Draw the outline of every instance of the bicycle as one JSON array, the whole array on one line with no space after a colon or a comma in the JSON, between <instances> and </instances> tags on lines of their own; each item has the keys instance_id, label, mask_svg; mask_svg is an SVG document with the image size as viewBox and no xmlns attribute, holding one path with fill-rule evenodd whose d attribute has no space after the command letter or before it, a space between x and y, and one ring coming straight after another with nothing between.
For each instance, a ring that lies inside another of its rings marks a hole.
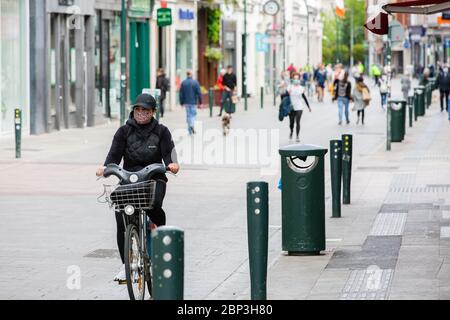
<instances>
[{"instance_id":1,"label":"bicycle","mask_svg":"<svg viewBox=\"0 0 450 320\"><path fill-rule=\"evenodd\" d=\"M123 169L119 166L115 164L109 164L104 171L104 177L106 178L113 175L120 179L119 184L111 185L104 185L104 192L99 198L105 196L106 203L117 212L121 213L126 227L124 251L126 282L130 300L144 300L145 296L145 284L147 284L148 292L151 299L152 295L152 281L150 251L152 246L147 241L147 236L148 226L153 226L153 222L147 217L146 210L152 210L155 200L156 180L152 180L152 177L157 174L165 173L169 170L163 164L152 164L137 172L130 172ZM152 240L150 236L148 240Z\"/></svg>"}]
</instances>

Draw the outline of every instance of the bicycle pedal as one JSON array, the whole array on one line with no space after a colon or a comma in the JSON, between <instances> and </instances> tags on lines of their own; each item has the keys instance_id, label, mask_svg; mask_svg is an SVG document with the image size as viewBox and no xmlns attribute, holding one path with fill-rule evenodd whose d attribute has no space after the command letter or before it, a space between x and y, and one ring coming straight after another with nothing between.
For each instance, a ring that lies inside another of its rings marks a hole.
<instances>
[{"instance_id":1,"label":"bicycle pedal","mask_svg":"<svg viewBox=\"0 0 450 320\"><path fill-rule=\"evenodd\" d=\"M126 285L127 283L127 281L125 280L119 280L117 281L119 285Z\"/></svg>"}]
</instances>

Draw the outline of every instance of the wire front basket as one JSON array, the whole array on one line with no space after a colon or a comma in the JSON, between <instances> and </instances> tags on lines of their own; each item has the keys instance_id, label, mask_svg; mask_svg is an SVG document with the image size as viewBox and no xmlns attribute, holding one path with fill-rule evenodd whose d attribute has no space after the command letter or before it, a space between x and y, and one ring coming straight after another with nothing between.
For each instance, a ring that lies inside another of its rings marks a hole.
<instances>
[{"instance_id":1,"label":"wire front basket","mask_svg":"<svg viewBox=\"0 0 450 320\"><path fill-rule=\"evenodd\" d=\"M152 209L155 199L156 180L153 180L143 182L125 185L104 185L104 192L102 196L104 196L107 203L112 207L114 206L116 210L124 211L126 207L131 206L136 210L147 209Z\"/></svg>"}]
</instances>

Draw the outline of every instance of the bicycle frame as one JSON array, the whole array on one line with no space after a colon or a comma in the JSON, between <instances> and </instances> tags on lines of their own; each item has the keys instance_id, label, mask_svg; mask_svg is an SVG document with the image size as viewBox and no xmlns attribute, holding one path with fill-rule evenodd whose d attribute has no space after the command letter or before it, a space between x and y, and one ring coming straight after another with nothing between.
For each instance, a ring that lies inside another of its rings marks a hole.
<instances>
[{"instance_id":1,"label":"bicycle frame","mask_svg":"<svg viewBox=\"0 0 450 320\"><path fill-rule=\"evenodd\" d=\"M145 269L145 278L146 280L150 278L149 269L150 269L151 245L151 234L148 238L147 232L148 224L152 223L150 219L147 222L147 215L145 211L141 209L137 212L131 216L126 215L123 211L121 212L124 223L125 228L131 223L135 224L138 228L140 236L140 241L142 245L142 250L141 254L147 262L148 268ZM147 243L147 239L149 240Z\"/></svg>"}]
</instances>

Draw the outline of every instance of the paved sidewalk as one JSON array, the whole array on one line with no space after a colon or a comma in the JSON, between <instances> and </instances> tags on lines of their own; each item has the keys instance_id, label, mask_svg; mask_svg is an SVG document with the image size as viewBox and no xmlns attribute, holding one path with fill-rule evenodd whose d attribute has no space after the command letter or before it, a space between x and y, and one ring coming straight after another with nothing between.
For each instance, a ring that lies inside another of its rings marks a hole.
<instances>
[{"instance_id":1,"label":"paved sidewalk","mask_svg":"<svg viewBox=\"0 0 450 320\"><path fill-rule=\"evenodd\" d=\"M182 170L177 177L169 176L169 186L164 206L168 215L168 223L185 229L185 299L249 299L249 284L245 202L247 181L262 180L269 182L270 205L269 278L268 294L270 299L342 299L373 298L396 299L450 299L450 210L449 123L445 114L440 113L436 103L431 106L426 116L407 129L406 139L402 144L394 143L390 152L385 151L385 115L379 105L379 94L374 90L374 102L368 109L364 126L356 125L353 112L350 126L337 126L337 104L331 104L328 97L323 105L312 100L313 112L303 114L301 136L302 142L328 147L329 141L347 133L354 134L354 155L351 206L343 206L341 219L326 219L327 235L327 251L320 256L311 257L287 256L281 251L281 234L280 193L277 187L279 172L265 173L258 164L206 164L203 159L182 162ZM0 172L3 178L0 187L0 200L3 231L0 235L0 283L0 299L128 299L126 288L111 281L120 266L115 241L115 221L107 206L96 202L104 181L96 181L94 171L105 157L118 123L114 122L100 127L68 130L45 135L24 137L22 160L14 160L14 140L10 137L0 137ZM259 98L250 99L247 113L240 107L232 120L232 129L257 131L259 140L271 140L259 133L273 129L278 135L276 148L290 143L286 120L279 122L271 97L267 96L262 111L259 105ZM204 148L226 142L227 138L208 136L211 132L220 131L221 124L215 107L213 118L209 118L209 109L199 110L199 124L202 134L192 138L187 135L184 111L179 109L168 113L162 121L173 131L177 148L191 142ZM326 199L327 217L331 216L329 160L326 156ZM81 271L81 288L72 289L67 284L76 267ZM399 82L395 81L394 91L398 92Z\"/></svg>"}]
</instances>

